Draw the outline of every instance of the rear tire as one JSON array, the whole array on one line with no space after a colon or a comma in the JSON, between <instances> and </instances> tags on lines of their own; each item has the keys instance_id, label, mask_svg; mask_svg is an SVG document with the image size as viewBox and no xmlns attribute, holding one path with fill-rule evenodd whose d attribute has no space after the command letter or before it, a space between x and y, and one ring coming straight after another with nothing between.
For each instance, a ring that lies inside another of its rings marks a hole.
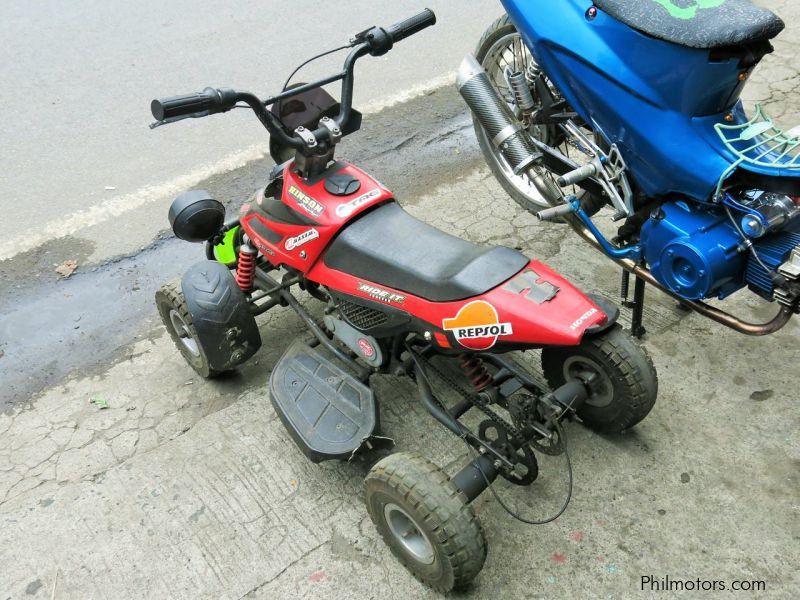
<instances>
[{"instance_id":1,"label":"rear tire","mask_svg":"<svg viewBox=\"0 0 800 600\"><path fill-rule=\"evenodd\" d=\"M489 168L502 187L516 203L531 214L535 214L548 207L560 203L562 194L554 180L552 197L544 197L532 184L526 175L514 175L500 152L490 141L477 120L473 119L476 135L480 148ZM489 57L505 46L513 46L513 53L527 56L527 63L525 57L519 56L520 66L524 66L533 60L521 39L515 26L507 15L503 15L490 25L478 43L475 53L476 60L485 67L490 80L495 84L498 75L491 72L491 65L486 64ZM531 134L545 144L558 147L562 142L558 142L560 134L555 126L547 125L529 129ZM576 189L575 192L587 214L594 215L605 205L604 199L595 197L583 190ZM498 90L502 98L509 95L502 90Z\"/></svg>"},{"instance_id":2,"label":"rear tire","mask_svg":"<svg viewBox=\"0 0 800 600\"><path fill-rule=\"evenodd\" d=\"M366 506L373 522L392 552L417 579L442 593L467 587L483 567L486 556L486 543L481 525L472 508L461 493L450 481L444 472L431 462L411 453L395 453L381 460L371 469L364 482Z\"/></svg>"},{"instance_id":3,"label":"rear tire","mask_svg":"<svg viewBox=\"0 0 800 600\"><path fill-rule=\"evenodd\" d=\"M180 280L175 280L162 286L155 294L156 303L162 320L173 341L189 365L203 378L212 378L220 374L211 368L205 352L195 329L182 292Z\"/></svg>"},{"instance_id":4,"label":"rear tire","mask_svg":"<svg viewBox=\"0 0 800 600\"><path fill-rule=\"evenodd\" d=\"M542 352L542 368L549 385L554 389L562 385L570 378L585 376L590 373L596 375L595 383L591 384L593 394L577 412L582 421L593 430L605 433L617 433L634 426L645 418L654 406L658 391L657 375L651 359L644 348L620 327L616 325L601 334L587 338L577 347L546 347Z\"/></svg>"}]
</instances>

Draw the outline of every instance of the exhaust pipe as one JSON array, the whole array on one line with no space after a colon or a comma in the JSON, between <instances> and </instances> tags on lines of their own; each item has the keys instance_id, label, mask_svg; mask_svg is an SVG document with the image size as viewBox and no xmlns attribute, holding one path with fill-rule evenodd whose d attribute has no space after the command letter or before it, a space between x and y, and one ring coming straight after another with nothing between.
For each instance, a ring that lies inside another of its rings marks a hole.
<instances>
[{"instance_id":1,"label":"exhaust pipe","mask_svg":"<svg viewBox=\"0 0 800 600\"><path fill-rule=\"evenodd\" d=\"M484 69L472 54L468 54L462 62L457 72L456 80L458 89L470 109L484 129L491 143L498 147L516 175L521 173L541 156L508 105L499 95L491 83Z\"/></svg>"},{"instance_id":2,"label":"exhaust pipe","mask_svg":"<svg viewBox=\"0 0 800 600\"><path fill-rule=\"evenodd\" d=\"M458 70L456 79L458 90L493 144L498 148L516 175L526 171L526 175L543 198L551 205L559 205L562 201L562 194L551 178L544 177L544 170L537 168L536 163L542 156L535 144L511 110L505 100L501 98L489 79L484 69L472 54L468 54L462 62Z\"/></svg>"}]
</instances>

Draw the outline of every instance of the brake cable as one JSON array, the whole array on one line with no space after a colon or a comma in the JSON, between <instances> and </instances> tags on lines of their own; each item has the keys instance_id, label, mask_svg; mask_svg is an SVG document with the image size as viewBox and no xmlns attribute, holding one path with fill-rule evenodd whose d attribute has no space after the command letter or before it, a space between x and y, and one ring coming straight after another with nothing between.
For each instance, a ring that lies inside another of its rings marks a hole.
<instances>
[{"instance_id":1,"label":"brake cable","mask_svg":"<svg viewBox=\"0 0 800 600\"><path fill-rule=\"evenodd\" d=\"M543 525L554 521L565 512L572 498L574 481L572 464L568 449L566 434L561 422L555 420L554 425L561 441L567 469L567 490L566 497L560 509L553 515L545 519L537 520L524 517L514 510L500 497L494 486L482 468L479 462L474 463L486 483L489 490L500 505L512 518L529 525ZM435 366L433 370L448 384L454 387L465 397L469 396L462 391L458 385L448 380ZM459 436L476 459L481 456L469 442L464 435ZM417 354L406 343L406 348L416 360ZM428 381L429 386L431 381L423 370L423 375ZM430 361L425 361L431 367ZM504 421L499 419L502 424Z\"/></svg>"},{"instance_id":2,"label":"brake cable","mask_svg":"<svg viewBox=\"0 0 800 600\"><path fill-rule=\"evenodd\" d=\"M289 84L298 71L308 64L318 59L323 57L345 49L351 48L355 45L351 43L326 51L306 60L297 67L288 77L282 89L282 92L287 91Z\"/></svg>"},{"instance_id":3,"label":"brake cable","mask_svg":"<svg viewBox=\"0 0 800 600\"><path fill-rule=\"evenodd\" d=\"M337 52L353 47L353 43L351 43L321 53L306 60L293 70L287 79L280 93L286 92L293 77L305 66L318 59ZM280 100L277 105L278 114L282 114L283 104L283 100Z\"/></svg>"},{"instance_id":4,"label":"brake cable","mask_svg":"<svg viewBox=\"0 0 800 600\"><path fill-rule=\"evenodd\" d=\"M485 473L479 462L474 463L486 483L489 490L500 505L512 518L529 525L543 525L554 521L560 517L566 510L571 500L573 492L573 471L568 449L566 437L561 423L556 421L555 425L560 437L563 441L563 450L566 462L568 477L568 487L566 497L564 502L560 509L552 516L542 520L535 520L524 517L518 513L504 502L497 492L494 486ZM476 459L481 457L476 450L468 443L464 440L467 446Z\"/></svg>"}]
</instances>

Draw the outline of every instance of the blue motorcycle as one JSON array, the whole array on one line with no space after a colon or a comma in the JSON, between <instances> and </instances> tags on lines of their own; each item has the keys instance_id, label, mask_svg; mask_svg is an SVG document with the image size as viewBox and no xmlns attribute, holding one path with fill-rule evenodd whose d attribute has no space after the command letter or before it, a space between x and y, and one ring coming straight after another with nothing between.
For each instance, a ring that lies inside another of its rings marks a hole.
<instances>
[{"instance_id":1,"label":"blue motorcycle","mask_svg":"<svg viewBox=\"0 0 800 600\"><path fill-rule=\"evenodd\" d=\"M774 49L769 41L783 31L784 23L770 11L741 0L501 0L507 14L492 24L481 39L475 56L467 55L456 77L460 92L473 113L479 143L492 172L516 202L542 219L567 221L578 233L623 267L622 300L633 308L633 333L641 337L645 284L649 284L675 297L681 305L745 334L764 335L776 332L800 311L800 137L781 131L759 106L749 117L740 102L741 92L760 60ZM779 306L778 314L768 323L749 323L705 302L709 299L724 299L744 287ZM620 225L611 240L604 236L594 221L605 214ZM636 278L632 303L627 303L631 274Z\"/></svg>"}]
</instances>

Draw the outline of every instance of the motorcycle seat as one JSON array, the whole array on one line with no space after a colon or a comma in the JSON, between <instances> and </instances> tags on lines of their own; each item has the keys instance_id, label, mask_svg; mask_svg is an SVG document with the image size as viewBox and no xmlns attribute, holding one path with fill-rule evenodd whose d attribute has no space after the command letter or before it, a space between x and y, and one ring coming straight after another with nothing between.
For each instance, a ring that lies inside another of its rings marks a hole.
<instances>
[{"instance_id":1,"label":"motorcycle seat","mask_svg":"<svg viewBox=\"0 0 800 600\"><path fill-rule=\"evenodd\" d=\"M785 28L784 22L769 10L755 5L749 0L595 0L594 4L603 12L637 30L654 37L680 45L694 48L709 49L744 45L766 41L775 37Z\"/></svg>"},{"instance_id":2,"label":"motorcycle seat","mask_svg":"<svg viewBox=\"0 0 800 600\"><path fill-rule=\"evenodd\" d=\"M523 254L509 248L477 245L445 233L415 218L393 201L368 212L347 226L335 239L325 254L323 260L326 266L378 285L382 285L436 302L457 301L481 295L509 279L525 268L529 261Z\"/></svg>"}]
</instances>

